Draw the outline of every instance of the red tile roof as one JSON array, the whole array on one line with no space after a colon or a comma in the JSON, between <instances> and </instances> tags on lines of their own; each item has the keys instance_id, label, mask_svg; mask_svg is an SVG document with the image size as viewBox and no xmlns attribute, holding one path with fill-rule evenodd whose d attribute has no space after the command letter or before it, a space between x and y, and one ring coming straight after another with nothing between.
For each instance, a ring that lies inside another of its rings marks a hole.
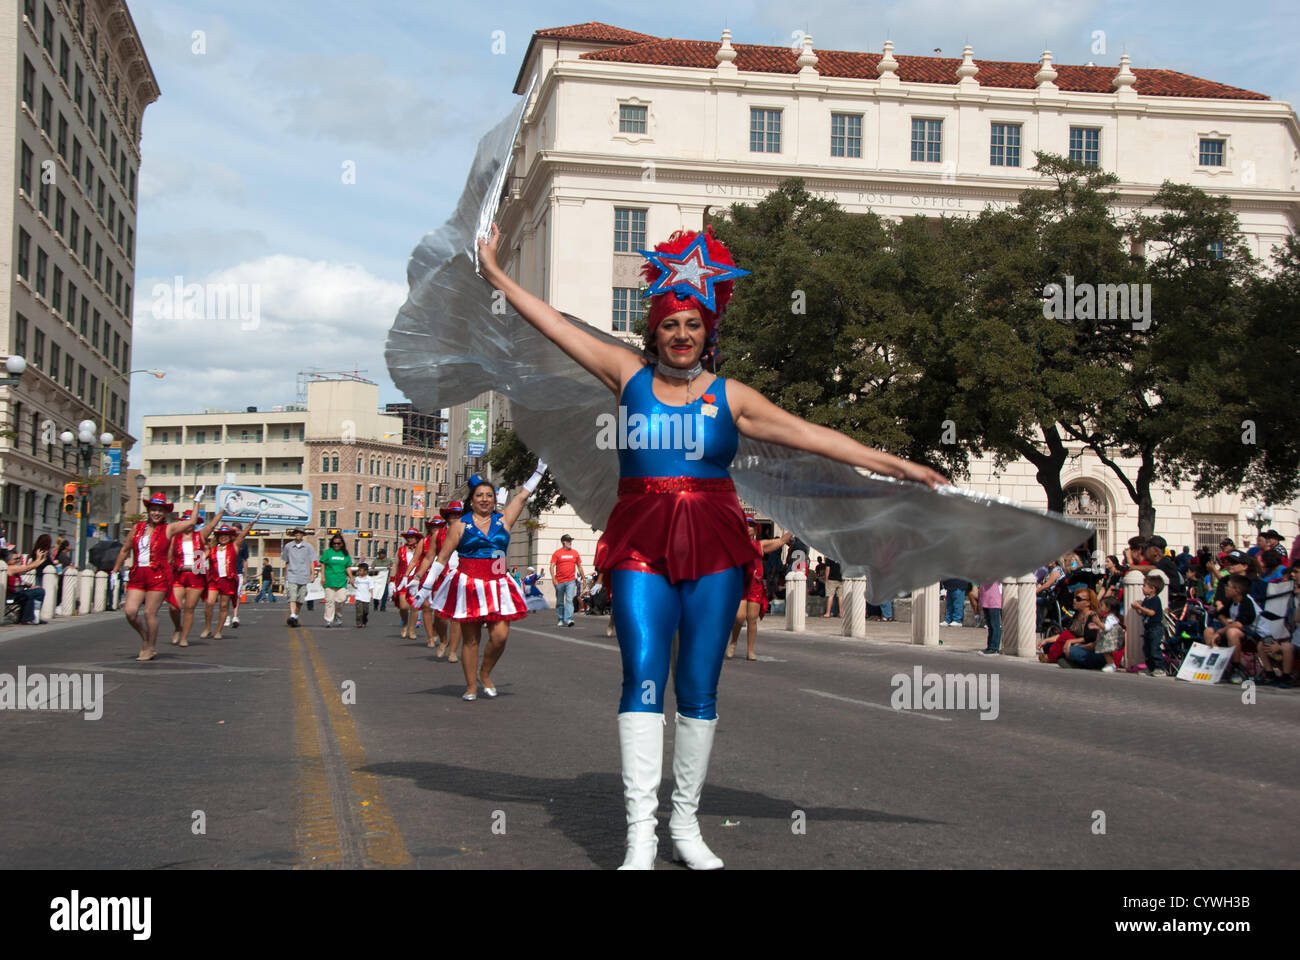
<instances>
[{"instance_id":1,"label":"red tile roof","mask_svg":"<svg viewBox=\"0 0 1300 960\"><path fill-rule=\"evenodd\" d=\"M713 69L720 42L654 38L631 42L622 37L638 35L601 24L587 24L559 30L576 31L595 26L619 35L619 46L583 54L581 58L602 61ZM1267 95L1198 78L1172 70L1137 68L1135 90L1141 95L1253 100L1269 100ZM797 74L797 52L788 47L732 44L737 54L734 64L741 71ZM876 66L883 54L816 49L818 73L830 77L877 79ZM897 55L897 74L903 82L954 84L961 59ZM974 60L980 71L975 79L983 86L1033 90L1039 63ZM1055 84L1064 91L1111 93L1117 66L1052 65L1059 72ZM539 31L535 36L552 35L560 31Z\"/></svg>"},{"instance_id":2,"label":"red tile roof","mask_svg":"<svg viewBox=\"0 0 1300 960\"><path fill-rule=\"evenodd\" d=\"M593 22L536 31L533 37L548 39L558 39L616 44L635 43L658 40L655 36L624 29L599 22Z\"/></svg>"}]
</instances>

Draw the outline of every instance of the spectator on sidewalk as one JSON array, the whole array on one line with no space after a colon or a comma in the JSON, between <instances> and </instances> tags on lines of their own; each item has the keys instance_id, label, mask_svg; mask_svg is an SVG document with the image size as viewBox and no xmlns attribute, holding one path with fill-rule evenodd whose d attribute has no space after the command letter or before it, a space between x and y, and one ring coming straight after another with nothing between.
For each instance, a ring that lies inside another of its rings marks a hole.
<instances>
[{"instance_id":1,"label":"spectator on sidewalk","mask_svg":"<svg viewBox=\"0 0 1300 960\"><path fill-rule=\"evenodd\" d=\"M1119 652L1123 647L1123 627L1117 614L1120 604L1113 598L1099 599L1099 610L1091 615L1085 629L1085 639L1071 644L1068 648L1067 657L1071 665L1086 669L1097 669L1114 673Z\"/></svg>"},{"instance_id":2,"label":"spectator on sidewalk","mask_svg":"<svg viewBox=\"0 0 1300 960\"><path fill-rule=\"evenodd\" d=\"M968 581L958 578L941 581L941 586L946 592L946 604L945 615L939 626L962 626L964 621L966 597L971 585Z\"/></svg>"},{"instance_id":3,"label":"spectator on sidewalk","mask_svg":"<svg viewBox=\"0 0 1300 960\"><path fill-rule=\"evenodd\" d=\"M1162 644L1164 636L1163 607L1158 595L1164 584L1163 578L1153 575L1149 575L1144 579L1142 588L1143 598L1132 602L1131 607L1143 617L1143 641L1144 663L1131 668L1129 672L1138 672L1144 668L1147 676L1162 677L1166 675Z\"/></svg>"},{"instance_id":4,"label":"spectator on sidewalk","mask_svg":"<svg viewBox=\"0 0 1300 960\"><path fill-rule=\"evenodd\" d=\"M1067 653L1070 645L1080 640L1091 642L1096 639L1096 629L1089 637L1090 618L1100 608L1095 592L1086 587L1072 594L1073 616L1069 624L1057 634L1046 637L1039 647L1039 660L1043 662L1056 662Z\"/></svg>"},{"instance_id":5,"label":"spectator on sidewalk","mask_svg":"<svg viewBox=\"0 0 1300 960\"><path fill-rule=\"evenodd\" d=\"M835 599L842 596L842 569L840 563L828 559L826 577L826 604L823 618L832 617L832 609ZM841 612L844 603L841 598Z\"/></svg>"},{"instance_id":6,"label":"spectator on sidewalk","mask_svg":"<svg viewBox=\"0 0 1300 960\"><path fill-rule=\"evenodd\" d=\"M985 655L995 655L1000 653L1001 634L1002 586L1000 580L980 585L976 601L982 613L988 633L986 648L979 652Z\"/></svg>"},{"instance_id":7,"label":"spectator on sidewalk","mask_svg":"<svg viewBox=\"0 0 1300 960\"><path fill-rule=\"evenodd\" d=\"M555 585L557 617L557 626L574 627L574 601L578 591L580 579L584 577L581 565L580 554L572 548L573 538L567 534L561 537L562 547L553 553L549 569L551 579Z\"/></svg>"},{"instance_id":8,"label":"spectator on sidewalk","mask_svg":"<svg viewBox=\"0 0 1300 960\"><path fill-rule=\"evenodd\" d=\"M24 575L50 565L46 549L34 549L32 560L7 567L7 599L20 601L23 605L19 618L19 623L25 625L39 625L39 608L45 597L45 590L39 584L29 587L23 584L20 579ZM11 550L0 550L0 558L9 564L11 557Z\"/></svg>"},{"instance_id":9,"label":"spectator on sidewalk","mask_svg":"<svg viewBox=\"0 0 1300 960\"><path fill-rule=\"evenodd\" d=\"M369 567L366 562L358 562L356 569L353 584L353 591L355 611L355 626L359 628L367 627L372 595Z\"/></svg>"}]
</instances>

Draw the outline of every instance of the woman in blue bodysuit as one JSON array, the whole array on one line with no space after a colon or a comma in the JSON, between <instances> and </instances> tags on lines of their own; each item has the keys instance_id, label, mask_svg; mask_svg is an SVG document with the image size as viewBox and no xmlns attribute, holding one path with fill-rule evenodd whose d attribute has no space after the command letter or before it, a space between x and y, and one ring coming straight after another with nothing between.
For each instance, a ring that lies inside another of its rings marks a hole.
<instances>
[{"instance_id":1,"label":"woman in blue bodysuit","mask_svg":"<svg viewBox=\"0 0 1300 960\"><path fill-rule=\"evenodd\" d=\"M754 551L728 469L741 435L816 453L875 472L936 486L947 481L937 472L874 449L780 409L750 387L703 372L702 359L715 366L716 323L729 298L733 279L739 275L726 248L708 233L678 233L646 254L650 301L644 357L591 336L512 280L496 262L499 233L494 223L489 238L478 240L481 273L526 320L619 397L620 494L597 551L595 566L606 573L623 664L623 684L618 719L628 831L624 869L652 869L657 849L656 817L663 756L664 697L674 634L680 639L675 672L676 720L670 829L674 855L693 869L717 869L724 865L702 841L696 816L716 728L716 691L724 654Z\"/></svg>"},{"instance_id":2,"label":"woman in blue bodysuit","mask_svg":"<svg viewBox=\"0 0 1300 960\"><path fill-rule=\"evenodd\" d=\"M491 674L505 647L509 630L509 621L526 617L528 610L520 586L507 572L506 560L512 526L545 471L545 464L539 462L536 472L499 514L496 510L496 494L492 484L476 476L470 477L468 501L472 509L449 523L446 537L435 558L430 551L422 561L413 581L421 584L417 607L430 603L430 614L461 623L462 650L461 661L466 682L465 701L475 701L480 683L487 698L497 697ZM489 640L479 667L478 647L483 623L489 623ZM454 551L460 559L457 568L448 570L445 566Z\"/></svg>"}]
</instances>

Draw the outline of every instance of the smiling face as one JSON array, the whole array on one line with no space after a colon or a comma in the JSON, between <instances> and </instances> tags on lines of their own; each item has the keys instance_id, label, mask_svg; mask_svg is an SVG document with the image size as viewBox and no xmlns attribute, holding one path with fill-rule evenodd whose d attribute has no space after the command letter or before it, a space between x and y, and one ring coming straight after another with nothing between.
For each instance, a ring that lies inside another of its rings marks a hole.
<instances>
[{"instance_id":1,"label":"smiling face","mask_svg":"<svg viewBox=\"0 0 1300 960\"><path fill-rule=\"evenodd\" d=\"M661 321L655 332L655 347L661 362L669 366L689 369L698 362L703 352L707 335L707 328L698 309L691 309L670 314Z\"/></svg>"},{"instance_id":2,"label":"smiling face","mask_svg":"<svg viewBox=\"0 0 1300 960\"><path fill-rule=\"evenodd\" d=\"M166 511L158 507L150 506L147 511L149 523L156 525L164 522L166 515Z\"/></svg>"},{"instance_id":3,"label":"smiling face","mask_svg":"<svg viewBox=\"0 0 1300 960\"><path fill-rule=\"evenodd\" d=\"M482 483L475 488L471 496L472 509L476 516L484 517L492 515L496 503L495 492L490 484Z\"/></svg>"}]
</instances>

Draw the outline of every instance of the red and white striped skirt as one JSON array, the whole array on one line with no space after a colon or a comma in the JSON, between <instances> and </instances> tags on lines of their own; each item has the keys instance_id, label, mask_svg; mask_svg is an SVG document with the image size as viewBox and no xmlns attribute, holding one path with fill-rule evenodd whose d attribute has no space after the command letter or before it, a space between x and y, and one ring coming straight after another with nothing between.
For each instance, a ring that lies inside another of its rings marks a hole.
<instances>
[{"instance_id":1,"label":"red and white striped skirt","mask_svg":"<svg viewBox=\"0 0 1300 960\"><path fill-rule=\"evenodd\" d=\"M504 569L499 558L474 558L460 557L458 568L445 571L434 591L431 602L434 613L444 618L462 622L485 621L506 621L520 619L528 615L525 599L519 586Z\"/></svg>"}]
</instances>

